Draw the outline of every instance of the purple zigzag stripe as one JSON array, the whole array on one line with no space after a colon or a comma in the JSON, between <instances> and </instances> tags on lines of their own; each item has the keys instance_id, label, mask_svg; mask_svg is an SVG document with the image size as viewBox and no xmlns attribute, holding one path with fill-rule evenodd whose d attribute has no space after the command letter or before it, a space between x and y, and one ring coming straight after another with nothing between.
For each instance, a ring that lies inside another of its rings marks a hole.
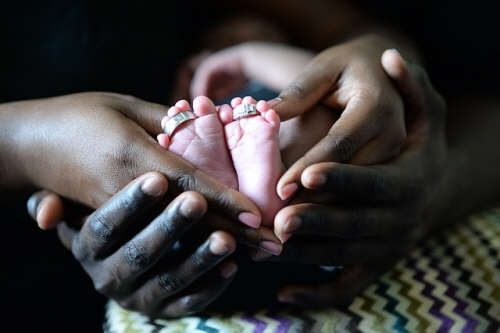
<instances>
[{"instance_id":1,"label":"purple zigzag stripe","mask_svg":"<svg viewBox=\"0 0 500 333\"><path fill-rule=\"evenodd\" d=\"M465 310L470 304L457 296L457 291L461 288L454 284L449 281L444 281L449 287L444 294L457 301L457 305L452 311L461 316L466 322L463 332L474 332L479 323L477 319L467 314ZM461 267L463 260L455 254L454 248L444 241L440 243L445 245L445 249L444 254L452 259L450 265L450 267L461 273L458 277L458 281L461 281L463 274L463 270Z\"/></svg>"},{"instance_id":2,"label":"purple zigzag stripe","mask_svg":"<svg viewBox=\"0 0 500 333\"><path fill-rule=\"evenodd\" d=\"M425 284L422 280L417 278L419 273L419 269L417 267L417 260L416 260L412 258L408 258L405 266L409 268L410 270L414 272L412 276L413 281L417 281L421 284ZM420 315L417 312L412 314L417 320L420 323L418 324L423 326L423 330L421 331L427 331L429 327L430 323L430 319L425 316ZM418 309L423 303L420 299L416 298L412 298L414 299L412 300L418 304L414 307L414 309Z\"/></svg>"},{"instance_id":3,"label":"purple zigzag stripe","mask_svg":"<svg viewBox=\"0 0 500 333\"><path fill-rule=\"evenodd\" d=\"M242 318L243 319L252 324L256 326L255 327L253 331L255 333L260 333L264 331L267 325L266 323L262 321L257 319L254 315L250 314L245 314L247 315L243 315Z\"/></svg>"},{"instance_id":4,"label":"purple zigzag stripe","mask_svg":"<svg viewBox=\"0 0 500 333\"><path fill-rule=\"evenodd\" d=\"M431 306L430 313L431 313L442 321L442 323L438 331L439 332L449 332L451 327L453 326L454 321L445 315L441 310L443 308L444 302L433 295L432 296L432 291L436 288L429 283L423 281L423 276L419 276L426 286L423 291L423 295L433 300L433 305ZM423 249L422 254L429 258L432 258L431 250L427 245ZM433 258L431 262L432 263ZM438 277L439 280L439 274Z\"/></svg>"},{"instance_id":5,"label":"purple zigzag stripe","mask_svg":"<svg viewBox=\"0 0 500 333\"><path fill-rule=\"evenodd\" d=\"M442 324L438 332L443 332L442 328L451 326L448 318L441 313L440 310L443 306L443 302L431 294L435 286L424 280L425 272L415 266L415 271L414 278L424 285L424 289L422 291L422 295L432 300L433 300L433 304L430 309L429 312L437 318L441 320Z\"/></svg>"},{"instance_id":6,"label":"purple zigzag stripe","mask_svg":"<svg viewBox=\"0 0 500 333\"><path fill-rule=\"evenodd\" d=\"M274 320L278 321L280 325L276 328L275 333L286 333L292 324L293 322L289 319L285 317L277 315L275 311L270 310L266 315Z\"/></svg>"}]
</instances>

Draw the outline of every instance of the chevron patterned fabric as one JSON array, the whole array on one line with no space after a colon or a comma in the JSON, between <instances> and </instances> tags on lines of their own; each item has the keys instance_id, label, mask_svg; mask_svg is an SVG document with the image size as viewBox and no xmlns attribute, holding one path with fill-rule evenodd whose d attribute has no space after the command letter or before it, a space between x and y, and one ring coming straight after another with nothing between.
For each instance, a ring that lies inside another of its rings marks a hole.
<instances>
[{"instance_id":1,"label":"chevron patterned fabric","mask_svg":"<svg viewBox=\"0 0 500 333\"><path fill-rule=\"evenodd\" d=\"M490 333L500 332L500 206L491 207L469 217L456 226L429 238L390 271L375 281L345 310L328 309L320 310L303 310L288 308L247 312L241 311L219 313L210 312L174 320L152 320L137 313L122 309L115 302L108 302L104 331L109 333L130 332L200 332L221 333L246 332L250 333L329 332L468 332Z\"/></svg>"}]
</instances>

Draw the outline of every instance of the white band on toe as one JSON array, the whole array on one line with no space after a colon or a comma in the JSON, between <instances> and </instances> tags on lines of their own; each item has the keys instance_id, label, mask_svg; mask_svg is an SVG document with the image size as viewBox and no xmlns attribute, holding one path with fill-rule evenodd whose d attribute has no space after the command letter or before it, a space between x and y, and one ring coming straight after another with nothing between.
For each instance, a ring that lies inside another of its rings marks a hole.
<instances>
[{"instance_id":1,"label":"white band on toe","mask_svg":"<svg viewBox=\"0 0 500 333\"><path fill-rule=\"evenodd\" d=\"M192 111L188 110L186 111L182 111L170 118L163 129L164 133L168 135L170 137L173 133L177 127L178 127L183 123L189 120L191 120L197 118L195 113Z\"/></svg>"},{"instance_id":2,"label":"white band on toe","mask_svg":"<svg viewBox=\"0 0 500 333\"><path fill-rule=\"evenodd\" d=\"M260 114L256 109L256 104L251 104L243 103L241 104L236 106L233 110L233 120L237 120L238 119Z\"/></svg>"}]
</instances>

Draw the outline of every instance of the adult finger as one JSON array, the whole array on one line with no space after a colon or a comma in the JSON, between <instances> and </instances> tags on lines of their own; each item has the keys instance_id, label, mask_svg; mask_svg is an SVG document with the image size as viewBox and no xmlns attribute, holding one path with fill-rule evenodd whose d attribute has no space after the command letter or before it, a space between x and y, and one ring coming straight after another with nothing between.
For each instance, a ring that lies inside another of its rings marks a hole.
<instances>
[{"instance_id":1,"label":"adult finger","mask_svg":"<svg viewBox=\"0 0 500 333\"><path fill-rule=\"evenodd\" d=\"M397 159L392 162L387 164L370 167L371 166L359 166L336 163L319 163L311 166L304 170L301 178L301 182L305 188L324 192L333 193L350 198L370 202L397 202L409 199L416 195L419 187L416 183L419 179L419 175L414 173L410 175L410 171L398 166Z\"/></svg>"},{"instance_id":2,"label":"adult finger","mask_svg":"<svg viewBox=\"0 0 500 333\"><path fill-rule=\"evenodd\" d=\"M284 262L329 266L348 265L378 261L389 253L395 257L403 252L404 246L396 242L389 244L376 237L365 238L357 240L348 240L330 237L312 236L294 236L289 239L283 247L283 250L279 256L274 256L259 250L252 250L252 257L256 260Z\"/></svg>"},{"instance_id":3,"label":"adult finger","mask_svg":"<svg viewBox=\"0 0 500 333\"><path fill-rule=\"evenodd\" d=\"M398 228L402 228L405 223L398 218L398 212L392 209L388 209L384 205L370 206L358 205L355 207L350 207L305 203L295 205L287 206L278 213L275 219L275 233L284 243L289 237L289 235L312 235L336 237L342 239L358 239L385 234L391 232Z\"/></svg>"},{"instance_id":4,"label":"adult finger","mask_svg":"<svg viewBox=\"0 0 500 333\"><path fill-rule=\"evenodd\" d=\"M410 114L409 121L419 127L420 123L415 117L428 117L433 120L429 122L431 129L434 133L444 133L441 126L444 126L446 113L446 101L434 88L426 72L422 67L407 61L394 49L389 49L382 54L381 63L383 68L388 75L394 82L404 99L406 108ZM415 135L423 135L415 130Z\"/></svg>"},{"instance_id":5,"label":"adult finger","mask_svg":"<svg viewBox=\"0 0 500 333\"><path fill-rule=\"evenodd\" d=\"M47 190L43 190L34 193L28 200L27 205L28 213L38 224L40 228L46 230L55 228L62 220L63 216L64 206L61 198L53 192Z\"/></svg>"},{"instance_id":6,"label":"adult finger","mask_svg":"<svg viewBox=\"0 0 500 333\"><path fill-rule=\"evenodd\" d=\"M194 192L185 192L171 202L165 210L143 229L122 245L111 255L104 259L104 264L112 268L109 275L101 277L99 284L95 283L98 290L105 294L113 294L113 291L106 290L107 286L117 287L113 282L114 277L119 275L126 284L127 278L133 280L159 262L163 255L168 252L190 227L203 217L207 208L205 200L198 194ZM234 240L229 236L215 238L210 241L210 251L219 253L232 251ZM200 260L197 264L205 263Z\"/></svg>"},{"instance_id":7,"label":"adult finger","mask_svg":"<svg viewBox=\"0 0 500 333\"><path fill-rule=\"evenodd\" d=\"M348 98L342 103L346 105L340 117L332 126L327 135L287 170L278 182L277 189L282 199L287 199L290 194L290 188L298 188L300 177L305 168L316 163L327 162L348 162L352 164L360 164L367 165L384 162L397 155L406 137L403 103L399 95L386 78L386 84L382 85L371 82L361 82L355 80L351 83L345 83L354 93L348 93ZM383 72L378 77L384 78ZM346 75L357 76L352 73Z\"/></svg>"},{"instance_id":8,"label":"adult finger","mask_svg":"<svg viewBox=\"0 0 500 333\"><path fill-rule=\"evenodd\" d=\"M208 272L196 280L196 284L187 288L177 295L163 300L158 309L160 310L156 313L150 314L151 317L168 318L175 318L201 312L223 293L230 284L236 274L238 267L232 260L226 259Z\"/></svg>"},{"instance_id":9,"label":"adult finger","mask_svg":"<svg viewBox=\"0 0 500 333\"><path fill-rule=\"evenodd\" d=\"M160 304L169 297L175 295L179 295L184 290L195 283L203 275L211 270L235 250L235 242L231 235L222 231L218 231L211 234L208 239L191 254L182 258L170 258L176 263L167 269L162 265L158 265L157 270L160 274L156 274L139 287L135 293L126 295L126 297L119 300L120 305L126 308L135 310L143 308L149 304ZM234 275L235 271L227 273L229 279Z\"/></svg>"},{"instance_id":10,"label":"adult finger","mask_svg":"<svg viewBox=\"0 0 500 333\"><path fill-rule=\"evenodd\" d=\"M278 96L279 102L272 105L273 109L277 112L283 122L284 121L302 115L323 99L328 94L334 91L337 86L337 81L341 73L341 64L335 64L327 68L322 64L321 59L317 57L309 64L305 68ZM335 105L330 106L335 108ZM340 110L340 105L337 106Z\"/></svg>"},{"instance_id":11,"label":"adult finger","mask_svg":"<svg viewBox=\"0 0 500 333\"><path fill-rule=\"evenodd\" d=\"M78 258L82 258L90 255L94 257L102 256L127 234L127 231L131 225L143 213L156 202L161 199L166 192L168 187L168 183L164 176L158 173L148 173L133 181L92 214L84 224L80 232L76 233L74 229L69 226L67 222L60 226L59 234L63 242L72 244L72 248L74 255Z\"/></svg>"}]
</instances>

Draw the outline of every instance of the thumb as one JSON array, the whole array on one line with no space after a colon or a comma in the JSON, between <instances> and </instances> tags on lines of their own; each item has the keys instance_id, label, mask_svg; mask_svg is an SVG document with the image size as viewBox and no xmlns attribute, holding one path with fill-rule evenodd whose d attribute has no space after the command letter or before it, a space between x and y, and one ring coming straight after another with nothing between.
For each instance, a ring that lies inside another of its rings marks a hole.
<instances>
[{"instance_id":1,"label":"thumb","mask_svg":"<svg viewBox=\"0 0 500 333\"><path fill-rule=\"evenodd\" d=\"M272 107L278 114L282 120L287 120L301 115L308 111L315 105L320 102L335 88L338 75L331 75L340 71L332 70L326 70L320 63L312 62L282 91L278 97L278 103L274 103Z\"/></svg>"},{"instance_id":2,"label":"thumb","mask_svg":"<svg viewBox=\"0 0 500 333\"><path fill-rule=\"evenodd\" d=\"M141 127L149 134L154 137L163 132L161 125L161 120L166 114L167 116L168 106L149 102L133 97L126 96L117 100L117 104L113 106Z\"/></svg>"}]
</instances>

